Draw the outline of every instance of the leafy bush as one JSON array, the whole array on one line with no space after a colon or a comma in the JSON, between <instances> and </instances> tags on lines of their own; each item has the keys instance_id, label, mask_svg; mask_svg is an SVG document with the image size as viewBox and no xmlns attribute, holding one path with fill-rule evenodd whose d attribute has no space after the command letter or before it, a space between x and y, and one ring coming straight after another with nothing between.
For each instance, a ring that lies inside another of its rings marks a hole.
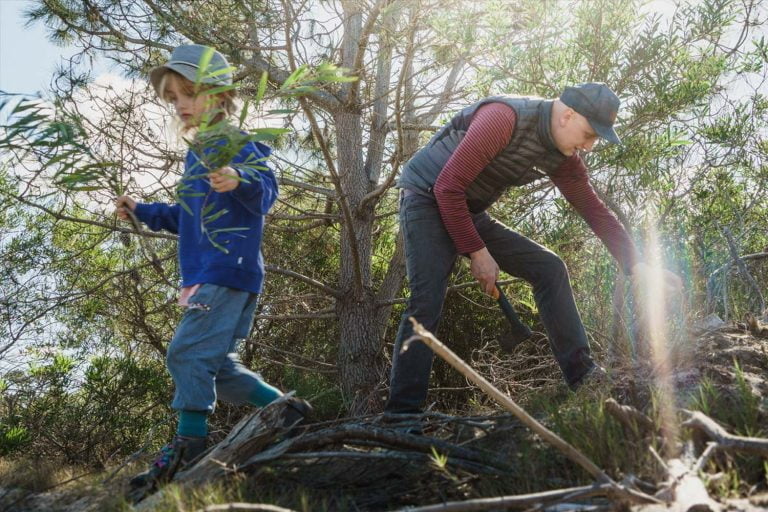
<instances>
[{"instance_id":1,"label":"leafy bush","mask_svg":"<svg viewBox=\"0 0 768 512\"><path fill-rule=\"evenodd\" d=\"M9 426L0 423L0 455L8 455L24 447L29 440L29 434L26 428L22 426Z\"/></svg>"}]
</instances>

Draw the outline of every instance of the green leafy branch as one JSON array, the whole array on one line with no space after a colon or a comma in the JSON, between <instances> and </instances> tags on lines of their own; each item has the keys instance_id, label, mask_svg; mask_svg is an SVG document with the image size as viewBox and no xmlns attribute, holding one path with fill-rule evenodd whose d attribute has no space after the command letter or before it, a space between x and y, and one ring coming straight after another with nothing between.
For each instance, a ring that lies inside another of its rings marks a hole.
<instances>
[{"instance_id":1,"label":"green leafy branch","mask_svg":"<svg viewBox=\"0 0 768 512\"><path fill-rule=\"evenodd\" d=\"M1 126L0 149L14 157L10 160L21 163L33 158L41 169L52 171L51 179L54 185L67 190L78 191L109 190L115 194L123 193L118 174L119 162L105 161L95 155L90 144L86 143L88 136L81 117L58 109L51 114L51 107L47 105L39 98L0 92L0 117L6 120Z\"/></svg>"},{"instance_id":2,"label":"green leafy branch","mask_svg":"<svg viewBox=\"0 0 768 512\"><path fill-rule=\"evenodd\" d=\"M60 190L75 192L108 191L115 196L123 195L127 187L121 177L121 162L108 161L96 154L82 117L63 108L53 108L40 98L0 92L0 152L10 155L10 165L33 161L41 173L48 170L53 186ZM245 123L249 113L264 100L268 83L268 76L266 72L261 75L255 97L245 100L239 115L235 120L229 121L219 108L211 108L202 118L194 137L185 141L208 172L230 165L240 172L240 181L260 179L260 170L265 170L264 159L252 156L237 164L232 163L248 143L272 141L289 131L282 128L269 128L245 129ZM345 75L346 70L329 63L322 63L316 67L300 66L284 81L276 92L276 96L295 97L316 91L322 84L351 82L358 78ZM209 49L201 57L195 82L198 93L212 97L236 90L237 84L216 86L205 89L204 84L224 74L233 72L234 68L210 69L214 49ZM228 212L217 210L208 203L209 193L203 203L201 230L218 249L227 250L215 241L217 233L243 230L243 228L210 229L211 224ZM177 187L176 200L187 213L193 214L185 199L200 194L192 190L188 180L207 178L207 172L196 175L189 173L182 177ZM135 228L141 232L136 219L132 219ZM288 112L282 109L269 112L282 113Z\"/></svg>"}]
</instances>

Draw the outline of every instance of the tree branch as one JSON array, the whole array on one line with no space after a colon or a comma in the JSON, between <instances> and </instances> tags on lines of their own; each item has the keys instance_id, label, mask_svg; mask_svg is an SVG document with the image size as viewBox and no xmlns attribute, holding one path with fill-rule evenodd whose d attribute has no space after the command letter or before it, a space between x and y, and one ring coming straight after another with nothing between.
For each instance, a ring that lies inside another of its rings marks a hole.
<instances>
[{"instance_id":1,"label":"tree branch","mask_svg":"<svg viewBox=\"0 0 768 512\"><path fill-rule=\"evenodd\" d=\"M729 451L739 451L756 455L764 458L768 458L768 439L733 435L729 433L712 419L700 411L683 411L688 415L688 419L681 424L684 427L702 432L712 440L717 443L717 449Z\"/></svg>"},{"instance_id":2,"label":"tree branch","mask_svg":"<svg viewBox=\"0 0 768 512\"><path fill-rule=\"evenodd\" d=\"M724 226L722 229L723 234L726 239L730 254L733 261L736 265L742 277L747 283L757 297L759 310L761 313L765 308L765 300L756 281L749 271L744 262L739 256L739 252L734 239L729 228Z\"/></svg>"},{"instance_id":3,"label":"tree branch","mask_svg":"<svg viewBox=\"0 0 768 512\"><path fill-rule=\"evenodd\" d=\"M337 197L337 192L334 190L324 188L294 180L289 178L282 177L278 178L278 182L282 185L290 186L301 189L316 193L330 197Z\"/></svg>"},{"instance_id":4,"label":"tree branch","mask_svg":"<svg viewBox=\"0 0 768 512\"><path fill-rule=\"evenodd\" d=\"M340 291L307 276L266 263L265 268L267 271L292 277L321 290L335 298L339 299L343 297L343 295Z\"/></svg>"},{"instance_id":5,"label":"tree branch","mask_svg":"<svg viewBox=\"0 0 768 512\"><path fill-rule=\"evenodd\" d=\"M459 290L478 285L477 281L472 281L451 286L447 288L446 292L451 293L455 292ZM381 307L404 303L408 302L408 298L396 298L398 299L382 300L377 303L377 306ZM511 284L515 282L515 280L507 279L509 280L503 280L498 282L499 285L506 285Z\"/></svg>"},{"instance_id":6,"label":"tree branch","mask_svg":"<svg viewBox=\"0 0 768 512\"><path fill-rule=\"evenodd\" d=\"M363 63L366 51L374 25L378 19L382 6L390 0L376 0L376 2L371 10L359 36L358 40L358 44L352 68L352 72L359 79L351 83L348 97L346 102L349 108L357 106L359 91L363 73Z\"/></svg>"},{"instance_id":7,"label":"tree branch","mask_svg":"<svg viewBox=\"0 0 768 512\"><path fill-rule=\"evenodd\" d=\"M337 317L337 315L334 308L330 308L325 310L303 314L268 315L270 314L259 314L254 317L255 320L301 320L324 319L332 319Z\"/></svg>"},{"instance_id":8,"label":"tree branch","mask_svg":"<svg viewBox=\"0 0 768 512\"><path fill-rule=\"evenodd\" d=\"M547 504L551 505L558 502L581 499L593 496L606 495L611 493L612 487L608 484L594 485L547 491L522 495L496 497L446 502L439 504L415 507L408 507L407 512L460 512L497 510L530 507Z\"/></svg>"}]
</instances>

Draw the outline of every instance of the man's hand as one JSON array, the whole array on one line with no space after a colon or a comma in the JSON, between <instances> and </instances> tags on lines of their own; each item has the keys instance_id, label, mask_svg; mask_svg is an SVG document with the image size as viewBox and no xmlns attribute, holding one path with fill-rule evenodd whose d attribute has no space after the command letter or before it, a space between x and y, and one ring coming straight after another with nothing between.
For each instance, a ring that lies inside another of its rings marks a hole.
<instances>
[{"instance_id":1,"label":"man's hand","mask_svg":"<svg viewBox=\"0 0 768 512\"><path fill-rule=\"evenodd\" d=\"M116 208L116 213L118 217L122 220L129 220L128 210L132 212L136 209L136 202L129 196L122 195L117 198L115 202Z\"/></svg>"},{"instance_id":2,"label":"man's hand","mask_svg":"<svg viewBox=\"0 0 768 512\"><path fill-rule=\"evenodd\" d=\"M493 298L499 274L499 267L487 249L488 248L484 248L469 254L471 261L470 270L473 276L479 281L482 291Z\"/></svg>"},{"instance_id":3,"label":"man's hand","mask_svg":"<svg viewBox=\"0 0 768 512\"><path fill-rule=\"evenodd\" d=\"M240 177L238 172L234 169L230 167L223 167L214 171L209 174L210 184L215 191L220 193L232 191L238 187Z\"/></svg>"},{"instance_id":4,"label":"man's hand","mask_svg":"<svg viewBox=\"0 0 768 512\"><path fill-rule=\"evenodd\" d=\"M659 272L664 290L665 295L675 294L681 292L683 288L683 284L681 278L674 273L665 269L655 269L646 263L642 262L636 264L632 267L631 274L632 284L635 289L643 289L640 287L648 286L655 278L655 273Z\"/></svg>"}]
</instances>

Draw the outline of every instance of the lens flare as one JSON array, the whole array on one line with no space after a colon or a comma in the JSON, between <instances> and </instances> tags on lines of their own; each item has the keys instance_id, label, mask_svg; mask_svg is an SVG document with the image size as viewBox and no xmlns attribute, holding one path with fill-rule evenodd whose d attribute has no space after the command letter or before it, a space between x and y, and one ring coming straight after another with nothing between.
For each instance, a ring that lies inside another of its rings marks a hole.
<instances>
[{"instance_id":1,"label":"lens flare","mask_svg":"<svg viewBox=\"0 0 768 512\"><path fill-rule=\"evenodd\" d=\"M672 371L667 312L669 301L668 290L655 219L651 218L647 224L646 235L646 260L648 268L643 282L637 283L640 289L637 295L640 303L641 322L650 353L661 429L664 440L665 451L669 452L675 446L679 427L677 421L675 411L676 399Z\"/></svg>"}]
</instances>

